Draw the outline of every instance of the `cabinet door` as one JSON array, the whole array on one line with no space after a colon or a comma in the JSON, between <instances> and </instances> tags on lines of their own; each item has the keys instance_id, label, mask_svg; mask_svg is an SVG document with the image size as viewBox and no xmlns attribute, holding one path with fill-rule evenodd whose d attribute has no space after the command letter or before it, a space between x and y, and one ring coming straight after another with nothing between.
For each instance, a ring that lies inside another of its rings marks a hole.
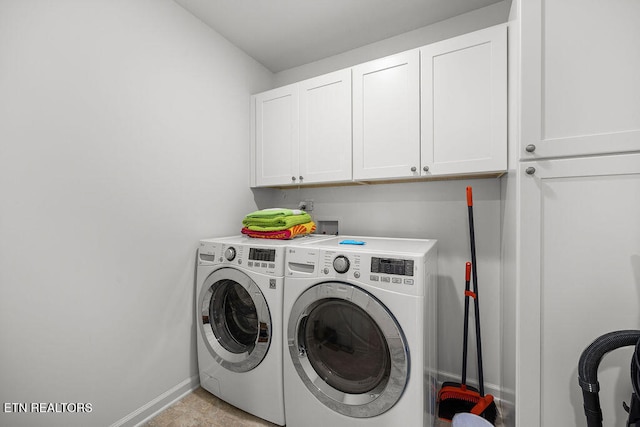
<instances>
[{"instance_id":1,"label":"cabinet door","mask_svg":"<svg viewBox=\"0 0 640 427\"><path fill-rule=\"evenodd\" d=\"M419 117L419 50L413 50L353 67L353 179L374 179L418 176L420 142Z\"/></svg>"},{"instance_id":2,"label":"cabinet door","mask_svg":"<svg viewBox=\"0 0 640 427\"><path fill-rule=\"evenodd\" d=\"M557 1L527 0L519 2L521 10L521 81L522 111L520 157L526 159L640 151L640 80L637 75L640 68L640 2L625 0L573 0Z\"/></svg>"},{"instance_id":3,"label":"cabinet door","mask_svg":"<svg viewBox=\"0 0 640 427\"><path fill-rule=\"evenodd\" d=\"M299 176L300 182L307 183L345 181L351 180L352 154L351 133L351 70L347 69L304 81L299 84L300 108L300 141Z\"/></svg>"},{"instance_id":4,"label":"cabinet door","mask_svg":"<svg viewBox=\"0 0 640 427\"><path fill-rule=\"evenodd\" d=\"M263 186L298 183L298 149L299 145L298 120L298 93L296 85L290 85L255 95L255 154L256 186Z\"/></svg>"},{"instance_id":5,"label":"cabinet door","mask_svg":"<svg viewBox=\"0 0 640 427\"><path fill-rule=\"evenodd\" d=\"M506 50L506 26L500 25L430 45L421 49L421 113L422 123L421 144L422 174L426 176L505 171L507 164L507 73Z\"/></svg>"},{"instance_id":6,"label":"cabinet door","mask_svg":"<svg viewBox=\"0 0 640 427\"><path fill-rule=\"evenodd\" d=\"M624 329L640 329L639 299L640 287L640 154L525 162L520 168L521 206L520 248L517 299L518 359L516 365L516 407L517 425L536 426L576 426L585 424L581 391L577 381L578 360L583 350L597 337L608 332ZM632 351L631 347L614 351L601 362L598 376L605 427L626 425L626 412L622 409L621 400L631 397L629 370ZM525 174L524 170L531 167L536 169L532 175Z\"/></svg>"}]
</instances>

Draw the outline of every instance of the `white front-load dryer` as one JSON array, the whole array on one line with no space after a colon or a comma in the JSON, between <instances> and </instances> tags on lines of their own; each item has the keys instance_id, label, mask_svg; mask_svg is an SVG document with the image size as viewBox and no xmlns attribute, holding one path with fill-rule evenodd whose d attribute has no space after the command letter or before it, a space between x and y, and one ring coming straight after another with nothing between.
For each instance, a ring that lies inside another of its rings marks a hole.
<instances>
[{"instance_id":1,"label":"white front-load dryer","mask_svg":"<svg viewBox=\"0 0 640 427\"><path fill-rule=\"evenodd\" d=\"M283 386L282 357L283 346L282 331L283 273L286 241L255 239L244 236L200 240L198 255L196 300L197 344L199 374L202 387L223 400L249 413L279 425L285 425Z\"/></svg>"},{"instance_id":2,"label":"white front-load dryer","mask_svg":"<svg viewBox=\"0 0 640 427\"><path fill-rule=\"evenodd\" d=\"M287 427L386 427L390 426L419 427L433 426L437 383L437 313L436 309L437 253L435 240L378 238L351 236L340 236L311 245L288 247L285 265L284 313L284 377Z\"/></svg>"}]
</instances>

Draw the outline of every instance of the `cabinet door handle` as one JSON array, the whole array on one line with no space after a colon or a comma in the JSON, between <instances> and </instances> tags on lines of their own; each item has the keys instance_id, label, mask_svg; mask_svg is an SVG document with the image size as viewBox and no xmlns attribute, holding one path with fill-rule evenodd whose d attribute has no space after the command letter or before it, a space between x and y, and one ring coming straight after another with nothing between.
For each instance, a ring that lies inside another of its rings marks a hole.
<instances>
[{"instance_id":1,"label":"cabinet door handle","mask_svg":"<svg viewBox=\"0 0 640 427\"><path fill-rule=\"evenodd\" d=\"M528 144L525 149L528 153L532 153L536 150L536 146L533 144Z\"/></svg>"},{"instance_id":2,"label":"cabinet door handle","mask_svg":"<svg viewBox=\"0 0 640 427\"><path fill-rule=\"evenodd\" d=\"M302 181L303 180L303 176L299 176L299 180Z\"/></svg>"},{"instance_id":3,"label":"cabinet door handle","mask_svg":"<svg viewBox=\"0 0 640 427\"><path fill-rule=\"evenodd\" d=\"M528 167L525 169L525 173L529 175L533 175L535 173L536 169L533 167Z\"/></svg>"},{"instance_id":4,"label":"cabinet door handle","mask_svg":"<svg viewBox=\"0 0 640 427\"><path fill-rule=\"evenodd\" d=\"M414 165L412 168L411 166L411 171L414 172L416 172L417 169Z\"/></svg>"},{"instance_id":5,"label":"cabinet door handle","mask_svg":"<svg viewBox=\"0 0 640 427\"><path fill-rule=\"evenodd\" d=\"M293 177L292 175L291 180L295 182L296 181L296 177L294 175Z\"/></svg>"},{"instance_id":6,"label":"cabinet door handle","mask_svg":"<svg viewBox=\"0 0 640 427\"><path fill-rule=\"evenodd\" d=\"M424 166L423 169L424 172L428 172L429 170L429 166Z\"/></svg>"}]
</instances>

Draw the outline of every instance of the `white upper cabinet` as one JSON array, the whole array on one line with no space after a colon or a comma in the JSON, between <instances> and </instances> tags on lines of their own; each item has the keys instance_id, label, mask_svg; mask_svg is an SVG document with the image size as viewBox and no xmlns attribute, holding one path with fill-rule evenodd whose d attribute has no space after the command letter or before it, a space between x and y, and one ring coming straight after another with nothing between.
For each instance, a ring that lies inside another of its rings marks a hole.
<instances>
[{"instance_id":1,"label":"white upper cabinet","mask_svg":"<svg viewBox=\"0 0 640 427\"><path fill-rule=\"evenodd\" d=\"M343 70L262 93L254 96L254 131L255 157L254 162L255 178L251 180L253 186L275 186L344 181L351 181L351 70Z\"/></svg>"},{"instance_id":2,"label":"white upper cabinet","mask_svg":"<svg viewBox=\"0 0 640 427\"><path fill-rule=\"evenodd\" d=\"M433 44L420 49L421 59L421 170L423 175L447 175L496 172L507 170L507 69L506 26L500 25Z\"/></svg>"},{"instance_id":3,"label":"white upper cabinet","mask_svg":"<svg viewBox=\"0 0 640 427\"><path fill-rule=\"evenodd\" d=\"M520 158L526 160L540 158L628 152L640 150L640 27L640 2L627 0L573 0L557 1L528 0L519 2L521 9L521 99L522 110Z\"/></svg>"},{"instance_id":4,"label":"white upper cabinet","mask_svg":"<svg viewBox=\"0 0 640 427\"><path fill-rule=\"evenodd\" d=\"M253 97L252 186L276 186L357 181L423 178L446 176L501 173L507 169L507 72L506 25L500 25L387 57L262 93Z\"/></svg>"},{"instance_id":5,"label":"white upper cabinet","mask_svg":"<svg viewBox=\"0 0 640 427\"><path fill-rule=\"evenodd\" d=\"M351 70L346 69L304 81L299 84L300 111L299 182L304 183L347 181L352 179L351 110Z\"/></svg>"},{"instance_id":6,"label":"white upper cabinet","mask_svg":"<svg viewBox=\"0 0 640 427\"><path fill-rule=\"evenodd\" d=\"M280 185L298 182L299 171L298 167L299 145L298 118L299 102L297 85L289 85L259 94L254 96L255 108L255 184L259 186Z\"/></svg>"},{"instance_id":7,"label":"white upper cabinet","mask_svg":"<svg viewBox=\"0 0 640 427\"><path fill-rule=\"evenodd\" d=\"M353 67L353 179L358 180L420 176L420 132L419 53L417 49Z\"/></svg>"}]
</instances>

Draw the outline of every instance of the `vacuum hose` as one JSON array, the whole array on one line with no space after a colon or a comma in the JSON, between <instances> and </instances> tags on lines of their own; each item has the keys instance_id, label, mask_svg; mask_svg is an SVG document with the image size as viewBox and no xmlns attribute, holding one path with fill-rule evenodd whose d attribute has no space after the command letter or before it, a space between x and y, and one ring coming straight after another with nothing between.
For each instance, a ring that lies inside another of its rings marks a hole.
<instances>
[{"instance_id":1,"label":"vacuum hose","mask_svg":"<svg viewBox=\"0 0 640 427\"><path fill-rule=\"evenodd\" d=\"M627 346L636 346L636 351L632 360L631 367L632 380L634 393L637 397L640 388L638 375L640 358L640 330L623 330L608 333L599 337L584 350L579 360L578 370L579 384L582 389L584 404L584 409L587 420L587 427L602 427L602 413L599 398L599 384L597 378L597 373L599 365L604 355L613 350Z\"/></svg>"}]
</instances>

